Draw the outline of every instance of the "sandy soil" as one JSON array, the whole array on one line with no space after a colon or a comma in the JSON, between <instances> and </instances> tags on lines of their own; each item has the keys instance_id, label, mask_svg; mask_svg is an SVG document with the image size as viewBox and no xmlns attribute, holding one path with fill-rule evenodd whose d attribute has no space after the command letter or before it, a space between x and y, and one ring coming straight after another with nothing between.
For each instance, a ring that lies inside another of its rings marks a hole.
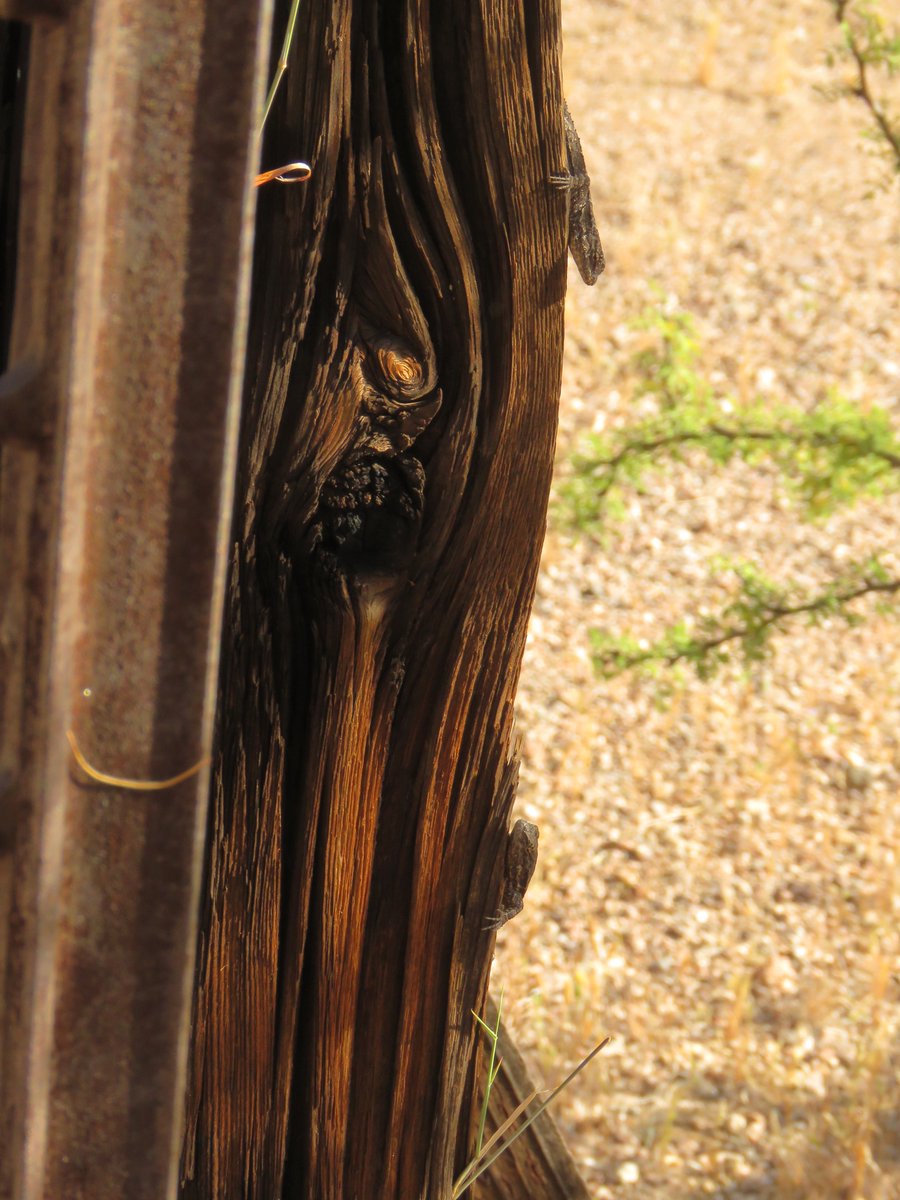
<instances>
[{"instance_id":1,"label":"sandy soil","mask_svg":"<svg viewBox=\"0 0 900 1200\"><path fill-rule=\"evenodd\" d=\"M857 630L828 623L780 638L772 662L750 673L729 669L712 683L672 675L665 686L632 675L601 682L589 664L590 627L650 636L679 615L721 603L722 583L710 582L708 561L719 553L758 560L774 576L825 581L854 555L895 546L900 499L864 504L815 526L800 524L772 471L737 466L715 476L699 461L655 475L602 545L551 522L520 689L519 719L526 738L519 811L542 826L541 859L524 912L500 934L494 978L518 1041L552 1083L606 1032L614 1042L557 1105L557 1116L596 1198L775 1197L874 1200L900 1196L900 877L897 863L900 762L900 625L876 612ZM839 37L828 0L753 0L742 5L640 0L566 0L566 92L584 144L609 267L595 290L585 289L571 267L558 478L585 430L624 421L635 408L634 353L645 336L629 323L651 304L694 313L703 344L703 373L724 393L813 405L830 391L900 412L900 195L875 189L886 173L863 137L868 115L854 100L828 101L819 90L840 77L824 60ZM900 3L881 6L900 24Z\"/></svg>"}]
</instances>

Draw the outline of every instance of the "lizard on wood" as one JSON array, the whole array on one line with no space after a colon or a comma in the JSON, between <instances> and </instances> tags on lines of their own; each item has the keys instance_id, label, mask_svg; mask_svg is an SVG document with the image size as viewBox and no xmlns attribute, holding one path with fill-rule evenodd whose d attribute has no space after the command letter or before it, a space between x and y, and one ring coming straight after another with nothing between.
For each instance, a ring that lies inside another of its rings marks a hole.
<instances>
[{"instance_id":1,"label":"lizard on wood","mask_svg":"<svg viewBox=\"0 0 900 1200\"><path fill-rule=\"evenodd\" d=\"M568 191L568 248L586 285L593 285L605 268L605 259L593 211L590 190L590 182L578 133L567 105L564 100L564 119L567 155L567 173L550 176L551 183Z\"/></svg>"},{"instance_id":2,"label":"lizard on wood","mask_svg":"<svg viewBox=\"0 0 900 1200\"><path fill-rule=\"evenodd\" d=\"M534 872L537 860L539 830L537 825L519 818L508 835L500 909L497 916L488 921L485 928L496 931L522 910L526 891Z\"/></svg>"}]
</instances>

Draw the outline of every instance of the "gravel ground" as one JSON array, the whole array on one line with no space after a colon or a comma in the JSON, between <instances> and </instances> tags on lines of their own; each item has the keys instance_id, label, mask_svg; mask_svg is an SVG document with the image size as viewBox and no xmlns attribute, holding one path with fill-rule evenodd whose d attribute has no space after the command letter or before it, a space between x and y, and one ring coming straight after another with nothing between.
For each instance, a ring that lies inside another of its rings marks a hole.
<instances>
[{"instance_id":1,"label":"gravel ground","mask_svg":"<svg viewBox=\"0 0 900 1200\"><path fill-rule=\"evenodd\" d=\"M829 623L780 637L773 660L750 673L730 668L711 683L670 675L666 687L632 674L604 683L589 665L590 627L650 637L682 614L720 605L723 583L710 581L708 563L717 553L756 559L775 577L827 580L852 556L895 546L900 500L864 504L814 526L799 524L772 471L738 465L714 476L698 460L652 477L602 545L550 523L520 690L519 718L525 741L519 811L542 826L541 859L523 913L500 934L494 979L518 1042L551 1084L607 1032L613 1043L559 1101L556 1114L595 1197L750 1197L874 1200L900 1196L900 879L897 865L900 625L875 612L856 630ZM886 175L863 137L868 115L854 100L828 101L819 90L836 79L824 56L839 39L829 0L673 5L657 0L570 0L564 10L566 93L584 144L609 266L595 290L585 289L571 269L558 479L584 431L622 422L634 409L634 353L646 336L629 323L651 304L690 311L698 320L704 376L728 394L813 405L831 390L900 413L900 205L897 190L873 189ZM900 3L881 5L900 24Z\"/></svg>"}]
</instances>

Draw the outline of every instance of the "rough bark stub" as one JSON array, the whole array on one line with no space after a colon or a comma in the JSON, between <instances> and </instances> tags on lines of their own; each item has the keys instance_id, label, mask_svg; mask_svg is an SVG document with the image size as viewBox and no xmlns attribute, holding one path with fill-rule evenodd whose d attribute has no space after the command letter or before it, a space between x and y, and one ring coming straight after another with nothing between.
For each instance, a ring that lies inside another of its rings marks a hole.
<instances>
[{"instance_id":1,"label":"rough bark stub","mask_svg":"<svg viewBox=\"0 0 900 1200\"><path fill-rule=\"evenodd\" d=\"M261 197L234 554L221 693L220 730L200 957L184 1168L187 1197L443 1198L468 1152L473 1080L474 1009L483 1003L493 940L484 923L497 908L508 812L513 800L512 707L539 558L553 455L561 362L566 240L564 198L548 181L565 164L556 0L311 0L303 5L286 90L276 107L267 163L308 156L315 172L306 186L270 189Z\"/></svg>"}]
</instances>

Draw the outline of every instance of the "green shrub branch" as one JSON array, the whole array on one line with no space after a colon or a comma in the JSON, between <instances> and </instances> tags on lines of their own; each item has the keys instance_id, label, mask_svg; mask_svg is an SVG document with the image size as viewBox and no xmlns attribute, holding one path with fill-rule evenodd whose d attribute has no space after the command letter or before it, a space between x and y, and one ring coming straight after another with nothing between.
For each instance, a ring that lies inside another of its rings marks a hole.
<instances>
[{"instance_id":1,"label":"green shrub branch","mask_svg":"<svg viewBox=\"0 0 900 1200\"><path fill-rule=\"evenodd\" d=\"M738 595L717 614L703 616L695 622L682 621L668 629L656 642L646 645L627 637L615 637L595 629L590 631L594 669L607 678L637 667L673 666L683 662L690 664L702 678L709 678L729 657L729 651L736 643L745 662L761 661L769 651L772 635L782 629L793 619L804 616L811 624L828 617L840 617L849 625L855 625L863 618L850 606L864 597L876 594L886 600L900 592L900 579L891 578L877 559L869 559L816 593L803 596L795 586L781 587L764 578L753 563L733 567L739 586Z\"/></svg>"},{"instance_id":2,"label":"green shrub branch","mask_svg":"<svg viewBox=\"0 0 900 1200\"><path fill-rule=\"evenodd\" d=\"M610 433L590 435L573 458L571 475L562 483L556 513L567 526L582 533L600 534L610 517L623 515L625 489L640 491L645 473L700 453L718 468L738 459L753 465L765 463L774 468L807 519L819 518L866 496L878 497L900 488L900 437L887 410L875 405L858 406L833 390L811 410L760 400L744 403L717 394L698 371L699 343L690 314L650 310L636 323L651 333L651 345L635 357L639 381L634 400L651 403L651 415ZM771 581L752 563L728 564L738 584L734 595L718 613L677 623L651 645L591 629L594 664L607 677L630 668L689 662L706 678L738 648L747 663L764 658L774 634L792 621L838 617L852 625L862 619L856 604L866 596L877 596L886 608L900 589L900 580L890 576L877 554L851 566L842 576L812 591ZM877 94L872 74L894 75L900 68L900 37L890 31L873 0L829 0L844 37L840 53L854 65L854 83L833 89L833 95L853 95L866 106L875 124L871 134L882 146L900 176L900 127Z\"/></svg>"},{"instance_id":3,"label":"green shrub branch","mask_svg":"<svg viewBox=\"0 0 900 1200\"><path fill-rule=\"evenodd\" d=\"M900 175L900 126L894 123L885 104L876 97L870 73L871 67L882 68L889 76L900 70L900 36L887 31L881 14L874 3L851 4L850 0L832 0L836 18L841 27L844 40L844 53L855 65L856 83L845 91L861 100L868 109L875 123L874 136L881 142L892 158L894 170Z\"/></svg>"},{"instance_id":4,"label":"green shrub branch","mask_svg":"<svg viewBox=\"0 0 900 1200\"><path fill-rule=\"evenodd\" d=\"M573 472L560 488L562 518L568 525L585 532L598 532L607 517L622 513L621 491L625 486L640 487L642 476L667 460L682 461L688 449L700 450L718 468L737 458L754 465L766 461L775 466L808 517L821 517L866 495L880 495L900 488L900 439L886 410L876 405L863 409L834 392L812 410L758 401L742 404L729 398L717 398L695 369L698 350L693 321L688 314L651 312L638 323L655 331L658 345L642 352L634 361L642 378L636 399L649 395L657 401L657 411L649 417L606 435L591 434L572 460Z\"/></svg>"},{"instance_id":5,"label":"green shrub branch","mask_svg":"<svg viewBox=\"0 0 900 1200\"><path fill-rule=\"evenodd\" d=\"M652 396L657 412L608 436L592 435L573 460L573 473L562 486L558 512L572 529L597 534L609 516L625 509L621 497L626 487L640 488L644 474L693 451L705 454L718 468L737 458L751 464L772 463L799 502L801 515L812 520L867 495L882 495L900 487L900 438L886 410L874 405L864 410L834 392L811 411L757 400L743 405L718 397L697 371L699 348L693 321L687 313L646 312L637 324L655 333L655 344L635 358L640 377L637 398ZM813 592L771 581L753 563L727 564L738 583L737 592L720 612L673 625L652 645L591 630L592 654L596 670L609 677L628 669L689 662L702 677L708 677L738 649L746 663L764 659L774 634L797 617L815 621L836 615L852 625L860 619L853 605L867 595L878 595L885 603L900 590L900 581L889 576L878 556L871 556Z\"/></svg>"}]
</instances>

